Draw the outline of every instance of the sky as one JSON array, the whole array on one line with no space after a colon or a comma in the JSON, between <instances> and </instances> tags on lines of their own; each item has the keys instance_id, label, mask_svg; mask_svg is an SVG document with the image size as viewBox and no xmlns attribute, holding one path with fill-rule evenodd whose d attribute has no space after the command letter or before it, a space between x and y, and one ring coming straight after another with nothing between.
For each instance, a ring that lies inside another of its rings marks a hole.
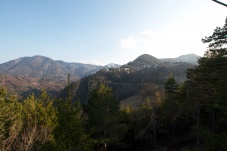
<instances>
[{"instance_id":1,"label":"sky","mask_svg":"<svg viewBox=\"0 0 227 151\"><path fill-rule=\"evenodd\" d=\"M207 49L207 45L202 43L201 39L211 35L216 27L223 27L227 13L227 8L210 0L128 0L41 0L37 1L25 0L0 0L0 63L26 56L42 55L57 60L62 60L66 62L76 62L103 65L111 63L116 63L122 65L132 61L142 54L149 54L157 58L173 58L182 55L192 53L202 56ZM227 0L219 0L222 2L227 3Z\"/></svg>"}]
</instances>

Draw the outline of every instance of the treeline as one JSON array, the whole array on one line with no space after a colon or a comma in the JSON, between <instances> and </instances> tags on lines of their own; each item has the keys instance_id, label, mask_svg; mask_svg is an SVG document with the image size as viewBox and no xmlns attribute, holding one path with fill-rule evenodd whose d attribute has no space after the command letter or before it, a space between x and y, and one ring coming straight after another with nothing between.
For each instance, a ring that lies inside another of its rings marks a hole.
<instances>
[{"instance_id":1,"label":"treeline","mask_svg":"<svg viewBox=\"0 0 227 151\"><path fill-rule=\"evenodd\" d=\"M84 78L79 81L75 82L71 84L72 89L71 94L74 100L81 100L83 104L84 103L87 103L89 96L88 94L92 92L93 89L97 87L102 83L106 84L107 85L112 88L112 91L115 97L119 100L123 100L137 94L141 89L141 84L145 82L148 83L152 83L163 86L166 80L170 73L173 73L177 81L177 82L181 82L185 80L186 80L186 75L185 70L189 68L193 68L194 66L192 64L180 62L179 64L175 65L162 64L157 67L142 68L138 70L131 68L130 69L129 73L124 71L119 71L119 69L117 69L101 70L94 74ZM58 94L61 96L61 97L67 95L68 91L69 90L65 89Z\"/></svg>"},{"instance_id":2,"label":"treeline","mask_svg":"<svg viewBox=\"0 0 227 151\"><path fill-rule=\"evenodd\" d=\"M102 84L91 93L87 104L81 104L77 101L73 103L70 97L64 99L52 100L47 94L45 90L38 96L31 95L21 103L13 96L7 97L5 88L0 88L0 150L5 151L20 151L51 150L55 151L62 150L77 151L81 150L85 151L92 150L157 150L159 149L166 150L170 148L177 149L178 147L185 150L225 150L227 138L226 106L226 93L222 86L227 87L227 78L223 81L217 80L223 84L212 85L214 89L202 84L211 82L206 80L203 75L198 81L199 72L197 73L201 65L196 68L188 70L188 80L182 84L177 84L173 76L170 75L165 84L164 88L152 83L143 83L143 90L139 94L145 97L144 103L139 107L136 108L128 104L120 106L120 102L116 100L112 94L112 90L107 85ZM192 75L198 78L190 77Z\"/></svg>"},{"instance_id":3,"label":"treeline","mask_svg":"<svg viewBox=\"0 0 227 151\"><path fill-rule=\"evenodd\" d=\"M227 150L227 56L227 49L224 47L227 43L227 19L225 25L221 28L216 28L213 35L204 38L202 41L209 44L209 48L203 57L199 59L198 64L195 68L186 70L187 80L179 85L174 78L174 75L170 75L166 81L164 87L151 83L141 82L142 90L139 94L144 97L144 103L140 106L136 108L128 103L120 107L120 102L113 96L111 88L106 85L101 84L90 93L88 102L80 105L80 101L73 101L70 95L62 99L53 99L48 96L45 90L38 96L31 95L24 100L20 102L13 96L7 96L7 91L3 88L0 89L0 150L5 151L34 151L39 150L58 151L78 151L101 150L105 151L120 150L133 150L137 151L144 150L182 150L221 151Z\"/></svg>"}]
</instances>

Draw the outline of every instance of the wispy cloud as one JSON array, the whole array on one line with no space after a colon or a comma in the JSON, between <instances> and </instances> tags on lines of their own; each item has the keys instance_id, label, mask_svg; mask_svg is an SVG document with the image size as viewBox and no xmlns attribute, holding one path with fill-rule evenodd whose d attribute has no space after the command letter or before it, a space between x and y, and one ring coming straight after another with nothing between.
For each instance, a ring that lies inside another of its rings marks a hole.
<instances>
[{"instance_id":1,"label":"wispy cloud","mask_svg":"<svg viewBox=\"0 0 227 151\"><path fill-rule=\"evenodd\" d=\"M224 25L224 20L226 16L226 8L217 4L211 2L204 5L203 10L199 9L189 13L180 18L174 20L166 24L165 28L161 28L157 30L151 26L149 29L143 30L139 33L130 35L123 38L119 40L120 46L123 50L127 50L126 52L130 55L138 53L142 54L143 53L147 53L159 58L170 57L176 57L180 55L190 53L194 53L199 55L203 55L207 48L207 45L202 43L201 39L212 34L213 30L218 26L220 27Z\"/></svg>"},{"instance_id":2,"label":"wispy cloud","mask_svg":"<svg viewBox=\"0 0 227 151\"><path fill-rule=\"evenodd\" d=\"M196 53L200 55L200 53L198 53L198 50L202 50L204 53L205 47L201 42L201 38L192 31L191 32L182 28L183 29L178 29L170 31L160 32L154 32L150 30L145 30L136 35L134 35L121 39L120 40L120 45L122 49L130 50L135 52L136 51L142 53L148 53L155 56L156 57L160 58L161 57L176 57L176 56L188 53Z\"/></svg>"},{"instance_id":3,"label":"wispy cloud","mask_svg":"<svg viewBox=\"0 0 227 151\"><path fill-rule=\"evenodd\" d=\"M153 55L157 57L161 56L160 53L166 52L170 46L170 45L174 43L170 41L174 39L169 38L171 37L166 33L160 33L154 32L150 30L145 30L139 33L140 34L130 36L122 39L120 39L120 44L122 49L124 49L134 51L138 51L142 53L148 53Z\"/></svg>"},{"instance_id":4,"label":"wispy cloud","mask_svg":"<svg viewBox=\"0 0 227 151\"><path fill-rule=\"evenodd\" d=\"M129 36L131 37L128 37L124 39L120 39L120 42L121 48L126 49L128 48L131 49L135 48L136 44L136 41L134 36Z\"/></svg>"},{"instance_id":5,"label":"wispy cloud","mask_svg":"<svg viewBox=\"0 0 227 151\"><path fill-rule=\"evenodd\" d=\"M146 30L142 32L135 36L131 36L121 39L120 38L120 42L121 48L126 49L135 49L139 47L137 46L145 45L149 45L153 42L154 42L157 37L157 35L156 35L150 30Z\"/></svg>"}]
</instances>

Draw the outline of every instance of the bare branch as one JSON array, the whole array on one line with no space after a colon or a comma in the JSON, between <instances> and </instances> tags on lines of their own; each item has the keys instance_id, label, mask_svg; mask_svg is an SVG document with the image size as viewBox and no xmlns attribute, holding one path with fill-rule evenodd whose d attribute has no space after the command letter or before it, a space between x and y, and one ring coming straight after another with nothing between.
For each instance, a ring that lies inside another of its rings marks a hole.
<instances>
[{"instance_id":1,"label":"bare branch","mask_svg":"<svg viewBox=\"0 0 227 151\"><path fill-rule=\"evenodd\" d=\"M222 5L227 7L227 4L220 2L216 0L212 0L215 2Z\"/></svg>"}]
</instances>

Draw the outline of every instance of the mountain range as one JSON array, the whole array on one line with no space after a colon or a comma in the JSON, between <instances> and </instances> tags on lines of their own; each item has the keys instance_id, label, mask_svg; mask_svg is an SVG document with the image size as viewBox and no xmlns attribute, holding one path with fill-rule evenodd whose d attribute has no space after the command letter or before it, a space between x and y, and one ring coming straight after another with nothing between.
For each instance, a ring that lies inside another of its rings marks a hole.
<instances>
[{"instance_id":1,"label":"mountain range","mask_svg":"<svg viewBox=\"0 0 227 151\"><path fill-rule=\"evenodd\" d=\"M197 62L200 57L201 56L199 56L195 54L185 54L187 55L182 55L176 58L169 58L159 59L163 62L185 62L190 63L195 65L199 64Z\"/></svg>"},{"instance_id":2,"label":"mountain range","mask_svg":"<svg viewBox=\"0 0 227 151\"><path fill-rule=\"evenodd\" d=\"M109 66L116 67L120 67L120 65L114 64L112 64L104 66L100 66L88 64L76 63L70 63L62 61L56 61L50 58L42 56L35 56L31 57L23 57L1 64L0 65L0 73L7 75L18 76L28 77L35 78L58 78L63 79L67 78L67 74L71 74L73 80L77 80L84 77L85 76L92 74L103 68L109 68Z\"/></svg>"},{"instance_id":3,"label":"mountain range","mask_svg":"<svg viewBox=\"0 0 227 151\"><path fill-rule=\"evenodd\" d=\"M47 89L52 95L56 94L59 90L63 89L67 84L67 75L70 74L71 76L71 81L75 81L82 80L90 75L94 75L98 72L99 73L104 70L115 69L119 70L127 67L134 68L152 67L159 66L166 64L171 64L175 62L187 62L195 64L199 56L192 54L182 56L175 58L163 59L159 59L147 54L145 54L140 56L133 61L126 64L122 66L113 63L105 66L101 66L89 64L75 63L70 63L62 61L56 60L43 56L23 57L0 64L0 76L1 78L0 85L5 86L10 94L16 94L19 98L23 98L32 93L37 93L43 88Z\"/></svg>"},{"instance_id":4,"label":"mountain range","mask_svg":"<svg viewBox=\"0 0 227 151\"><path fill-rule=\"evenodd\" d=\"M50 58L43 56L35 56L31 57L23 57L0 64L0 74L1 78L0 85L5 86L11 94L15 94L19 96L19 98L24 97L32 92L37 92L44 88L53 94L62 89L67 85L67 77L69 73L71 76L71 81L76 81L88 75L96 73L100 69L112 67L120 67L120 65L115 64L111 64L104 66L100 66L88 64L76 63L70 63L62 61L54 60Z\"/></svg>"}]
</instances>

